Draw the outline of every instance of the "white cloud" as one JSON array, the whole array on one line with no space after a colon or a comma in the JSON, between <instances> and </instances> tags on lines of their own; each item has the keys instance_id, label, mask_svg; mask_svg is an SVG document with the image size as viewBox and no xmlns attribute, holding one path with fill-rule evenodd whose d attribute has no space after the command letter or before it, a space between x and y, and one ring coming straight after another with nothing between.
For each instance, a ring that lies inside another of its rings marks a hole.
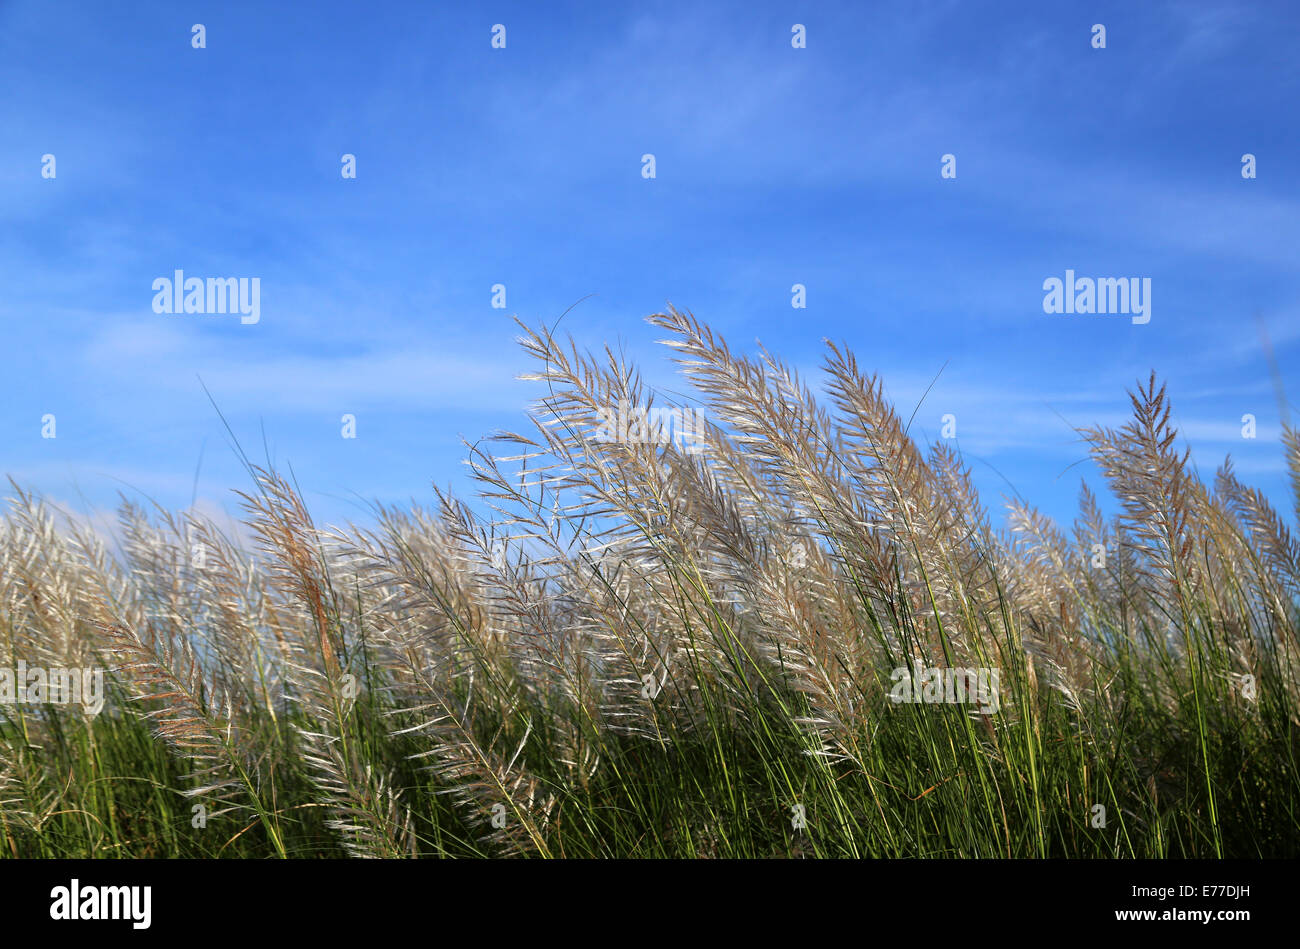
<instances>
[{"instance_id":1,"label":"white cloud","mask_svg":"<svg viewBox=\"0 0 1300 949\"><path fill-rule=\"evenodd\" d=\"M488 352L440 347L434 340L415 338L405 347L367 348L359 343L353 352L300 354L261 346L251 350L225 336L201 336L196 325L188 329L179 321L211 319L208 316L157 316L157 323L135 321L114 323L91 339L81 354L88 369L116 377L116 399L145 399L160 409L174 396L201 393L200 377L220 407L238 409L257 407L275 411L317 412L380 406L393 410L429 412L450 409L484 411L521 409L531 396L527 388L513 378L527 365L527 358L517 350Z\"/></svg>"}]
</instances>

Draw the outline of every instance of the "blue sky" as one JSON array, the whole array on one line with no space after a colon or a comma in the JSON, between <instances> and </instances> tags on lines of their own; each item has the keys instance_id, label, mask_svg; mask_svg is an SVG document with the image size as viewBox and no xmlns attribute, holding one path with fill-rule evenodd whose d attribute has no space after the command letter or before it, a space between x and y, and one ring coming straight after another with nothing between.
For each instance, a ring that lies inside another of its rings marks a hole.
<instances>
[{"instance_id":1,"label":"blue sky","mask_svg":"<svg viewBox=\"0 0 1300 949\"><path fill-rule=\"evenodd\" d=\"M1156 368L1206 477L1229 451L1245 479L1284 499L1278 404L1257 325L1266 325L1293 411L1300 394L1300 108L1300 9L1289 3L795 3L477 4L59 3L0 0L0 310L10 352L0 375L0 469L74 510L114 505L120 489L181 507L198 497L233 508L229 488L248 486L200 377L251 454L291 465L321 521L364 516L357 499L430 501L432 482L463 487L461 439L525 425L524 407L536 389L513 376L531 368L514 342L513 315L539 325L588 296L560 325L590 349L619 342L657 380L671 384L664 352L643 318L670 303L693 311L743 350L757 341L811 373L831 336L879 373L906 418L941 368L913 429L935 439L948 412L986 501L997 511L1009 484L1053 516L1071 517L1085 453L1070 425L1124 422L1127 389ZM190 276L259 277L261 319L152 312L152 282L179 269ZM1151 319L1043 313L1044 279L1077 275L1152 279ZM1258 417L1258 439L1241 438L1242 414ZM340 438L342 414L356 414L357 439ZM340 177L342 154L357 156L357 179ZM791 308L792 284L807 286L807 309ZM1242 179L1242 154L1256 155L1258 178ZM956 179L940 178L942 155L956 155ZM506 285L507 309L490 307L495 283ZM794 23L806 25L807 48L791 48ZM1092 24L1106 26L1106 49L1091 47ZM506 49L490 47L495 23L506 25ZM194 23L206 26L206 49L191 48ZM57 438L40 437L45 414L56 415ZM656 155L656 178L641 177L644 153ZM42 155L55 155L57 177L42 178Z\"/></svg>"}]
</instances>

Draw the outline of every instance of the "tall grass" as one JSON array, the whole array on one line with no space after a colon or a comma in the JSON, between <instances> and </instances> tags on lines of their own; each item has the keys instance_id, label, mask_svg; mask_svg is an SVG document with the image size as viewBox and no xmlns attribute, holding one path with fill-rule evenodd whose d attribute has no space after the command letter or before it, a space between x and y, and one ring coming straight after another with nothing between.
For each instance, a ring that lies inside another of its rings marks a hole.
<instances>
[{"instance_id":1,"label":"tall grass","mask_svg":"<svg viewBox=\"0 0 1300 949\"><path fill-rule=\"evenodd\" d=\"M477 503L438 491L430 508L378 508L369 527L320 528L282 474L250 464L243 530L224 534L209 518L123 503L114 543L15 485L0 533L0 665L110 669L108 704L97 717L73 706L0 704L0 853L44 857L513 855L555 857L998 857L1293 856L1300 854L1299 547L1282 516L1225 465L1206 486L1177 447L1165 391L1153 378L1132 394L1133 418L1124 428L1082 431L1119 509L1109 520L1086 485L1069 531L1018 502L998 529L948 442L922 447L851 353L829 347L823 400L774 356L740 357L688 313L652 316L708 413L702 450L593 438L608 407L663 405L614 351L592 356L539 330L521 336L543 388L530 431L469 449ZM891 701L894 669L922 667L997 669L1000 685L995 713L970 704ZM1300 436L1286 429L1283 450L1300 512Z\"/></svg>"}]
</instances>

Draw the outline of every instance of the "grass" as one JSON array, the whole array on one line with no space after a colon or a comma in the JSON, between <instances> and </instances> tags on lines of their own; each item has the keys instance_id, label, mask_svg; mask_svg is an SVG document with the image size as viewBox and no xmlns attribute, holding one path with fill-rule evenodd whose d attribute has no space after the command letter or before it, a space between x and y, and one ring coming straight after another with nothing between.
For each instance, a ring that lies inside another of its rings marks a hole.
<instances>
[{"instance_id":1,"label":"grass","mask_svg":"<svg viewBox=\"0 0 1300 949\"><path fill-rule=\"evenodd\" d=\"M317 528L290 481L250 462L242 529L226 533L204 517L123 503L113 543L15 485L0 532L0 666L107 669L107 704L96 717L75 705L0 703L0 854L23 857L356 857L463 856L620 857L1279 857L1300 855L1299 546L1269 502L1224 466L1206 486L1177 447L1166 394L1153 377L1132 394L1133 418L1124 428L1082 430L1118 510L1107 519L1087 485L1069 533L1018 501L997 530L949 442L922 448L850 352L828 347L822 401L775 357L741 358L688 313L653 316L708 414L699 445L595 438L609 406L664 407L615 352L591 355L527 327L521 340L546 388L528 433L469 447L477 503L439 491L429 509L377 507L370 527ZM894 669L921 667L995 671L996 705L893 701ZM1300 436L1285 428L1283 449L1300 515Z\"/></svg>"}]
</instances>

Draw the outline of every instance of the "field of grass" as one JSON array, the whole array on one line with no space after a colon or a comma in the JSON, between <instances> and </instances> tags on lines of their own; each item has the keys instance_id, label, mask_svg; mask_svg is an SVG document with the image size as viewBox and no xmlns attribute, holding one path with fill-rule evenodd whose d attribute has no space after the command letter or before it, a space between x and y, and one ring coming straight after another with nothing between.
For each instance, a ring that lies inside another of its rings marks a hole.
<instances>
[{"instance_id":1,"label":"field of grass","mask_svg":"<svg viewBox=\"0 0 1300 949\"><path fill-rule=\"evenodd\" d=\"M1300 856L1300 549L1285 520L1300 511L1300 435L1286 428L1283 445L1298 510L1281 514L1224 466L1209 486L1195 474L1169 423L1169 400L1154 376L1132 393L1133 419L1122 428L1082 431L1118 511L1109 519L1085 486L1076 523L1063 529L1025 505L989 514L949 441L921 447L852 354L830 345L821 400L776 357L741 358L687 313L655 315L708 420L696 440L596 437L612 406L642 413L653 395L613 351L591 356L543 331L524 330L523 343L543 392L529 432L471 446L476 502L436 492L428 509L377 509L371 525L321 528L284 475L248 462L244 531L228 532L202 517L124 503L114 544L16 485L0 530L0 668L105 669L107 700L98 716L76 705L0 703L0 854L24 857L312 857L503 856L584 857L1273 857ZM896 702L898 669L980 670L997 688L982 701Z\"/></svg>"}]
</instances>

